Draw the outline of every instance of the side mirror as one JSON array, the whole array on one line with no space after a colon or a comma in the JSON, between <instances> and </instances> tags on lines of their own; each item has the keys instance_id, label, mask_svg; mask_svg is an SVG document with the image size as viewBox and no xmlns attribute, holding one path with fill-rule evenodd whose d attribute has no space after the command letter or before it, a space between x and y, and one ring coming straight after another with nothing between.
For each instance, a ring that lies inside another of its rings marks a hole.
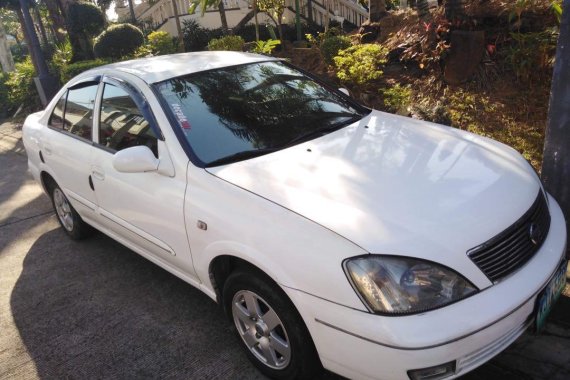
<instances>
[{"instance_id":1,"label":"side mirror","mask_svg":"<svg viewBox=\"0 0 570 380\"><path fill-rule=\"evenodd\" d=\"M350 96L350 94L348 90L349 89L343 88L339 88L338 90L348 96Z\"/></svg>"},{"instance_id":2,"label":"side mirror","mask_svg":"<svg viewBox=\"0 0 570 380\"><path fill-rule=\"evenodd\" d=\"M159 161L147 146L135 146L116 152L113 157L112 162L113 166L117 171L127 173L137 173L155 171L158 169Z\"/></svg>"}]
</instances>

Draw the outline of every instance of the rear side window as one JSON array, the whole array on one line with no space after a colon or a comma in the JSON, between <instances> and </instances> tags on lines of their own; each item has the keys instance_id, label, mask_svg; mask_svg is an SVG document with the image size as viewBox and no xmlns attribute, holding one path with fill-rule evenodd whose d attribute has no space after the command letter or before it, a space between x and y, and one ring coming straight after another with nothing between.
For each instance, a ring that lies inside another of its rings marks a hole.
<instances>
[{"instance_id":1,"label":"rear side window","mask_svg":"<svg viewBox=\"0 0 570 380\"><path fill-rule=\"evenodd\" d=\"M64 130L76 135L85 139L91 140L92 138L93 115L95 99L97 93L98 83L91 83L70 89L68 93L64 116Z\"/></svg>"},{"instance_id":2,"label":"rear side window","mask_svg":"<svg viewBox=\"0 0 570 380\"><path fill-rule=\"evenodd\" d=\"M49 126L54 129L66 131L87 140L92 140L93 115L95 102L98 86L98 82L87 82L75 86L64 93L55 106L49 120Z\"/></svg>"},{"instance_id":3,"label":"rear side window","mask_svg":"<svg viewBox=\"0 0 570 380\"><path fill-rule=\"evenodd\" d=\"M61 98L58 101L55 106L49 121L49 125L53 128L58 129L63 129L63 124L64 126L63 120L65 104L67 93L66 91Z\"/></svg>"},{"instance_id":4,"label":"rear side window","mask_svg":"<svg viewBox=\"0 0 570 380\"><path fill-rule=\"evenodd\" d=\"M144 145L150 148L157 157L158 152L157 138L149 123L138 108L135 102L126 91L119 87L106 83L104 87L101 105L99 136L99 143L108 148L117 151L130 147Z\"/></svg>"}]
</instances>

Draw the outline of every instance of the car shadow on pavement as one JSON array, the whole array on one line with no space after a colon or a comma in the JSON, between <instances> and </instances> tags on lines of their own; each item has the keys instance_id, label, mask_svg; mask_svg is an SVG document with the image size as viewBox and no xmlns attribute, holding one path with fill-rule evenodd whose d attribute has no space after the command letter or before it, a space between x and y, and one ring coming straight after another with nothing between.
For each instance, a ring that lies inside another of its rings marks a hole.
<instances>
[{"instance_id":1,"label":"car shadow on pavement","mask_svg":"<svg viewBox=\"0 0 570 380\"><path fill-rule=\"evenodd\" d=\"M14 321L30 356L34 361L40 378L227 378L259 379L263 378L248 362L221 311L207 296L121 245L100 234L81 242L70 241L60 228L41 235L25 257L22 272L13 290L10 302Z\"/></svg>"},{"instance_id":2,"label":"car shadow on pavement","mask_svg":"<svg viewBox=\"0 0 570 380\"><path fill-rule=\"evenodd\" d=\"M217 304L201 292L99 232L82 242L71 241L59 227L42 235L31 248L24 259L23 270L13 290L10 302L14 321L22 340L35 364L40 378L115 378L260 379L265 379L249 362L232 331L228 321ZM322 379L340 379L332 374L326 373Z\"/></svg>"}]
</instances>

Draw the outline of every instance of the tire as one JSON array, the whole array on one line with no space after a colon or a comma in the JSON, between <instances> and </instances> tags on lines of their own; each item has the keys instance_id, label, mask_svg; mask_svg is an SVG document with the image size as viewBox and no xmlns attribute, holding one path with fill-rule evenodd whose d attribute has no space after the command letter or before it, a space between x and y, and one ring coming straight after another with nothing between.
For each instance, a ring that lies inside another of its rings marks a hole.
<instances>
[{"instance_id":1,"label":"tire","mask_svg":"<svg viewBox=\"0 0 570 380\"><path fill-rule=\"evenodd\" d=\"M88 236L91 231L90 226L86 224L72 206L59 186L54 185L50 192L53 207L60 225L69 237L74 240L80 240Z\"/></svg>"},{"instance_id":2,"label":"tire","mask_svg":"<svg viewBox=\"0 0 570 380\"><path fill-rule=\"evenodd\" d=\"M224 308L233 326L239 341L251 362L265 375L274 379L316 379L322 372L322 367L312 340L302 318L284 292L274 283L260 274L242 271L238 271L231 274L225 282L223 292L223 302Z\"/></svg>"}]
</instances>

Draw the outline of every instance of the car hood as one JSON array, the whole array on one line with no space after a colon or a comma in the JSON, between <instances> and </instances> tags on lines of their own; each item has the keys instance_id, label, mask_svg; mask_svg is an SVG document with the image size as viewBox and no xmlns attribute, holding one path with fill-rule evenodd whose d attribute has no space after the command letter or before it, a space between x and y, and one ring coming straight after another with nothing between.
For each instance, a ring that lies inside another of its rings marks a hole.
<instances>
[{"instance_id":1,"label":"car hood","mask_svg":"<svg viewBox=\"0 0 570 380\"><path fill-rule=\"evenodd\" d=\"M278 204L333 231L372 253L419 257L442 263L463 273L471 271L473 277L488 281L466 256L466 251L486 241L508 227L524 214L534 201L540 189L539 180L529 164L513 149L492 140L459 130L409 118L373 111L370 115L347 127L317 139L268 155L207 170L216 176Z\"/></svg>"}]
</instances>

